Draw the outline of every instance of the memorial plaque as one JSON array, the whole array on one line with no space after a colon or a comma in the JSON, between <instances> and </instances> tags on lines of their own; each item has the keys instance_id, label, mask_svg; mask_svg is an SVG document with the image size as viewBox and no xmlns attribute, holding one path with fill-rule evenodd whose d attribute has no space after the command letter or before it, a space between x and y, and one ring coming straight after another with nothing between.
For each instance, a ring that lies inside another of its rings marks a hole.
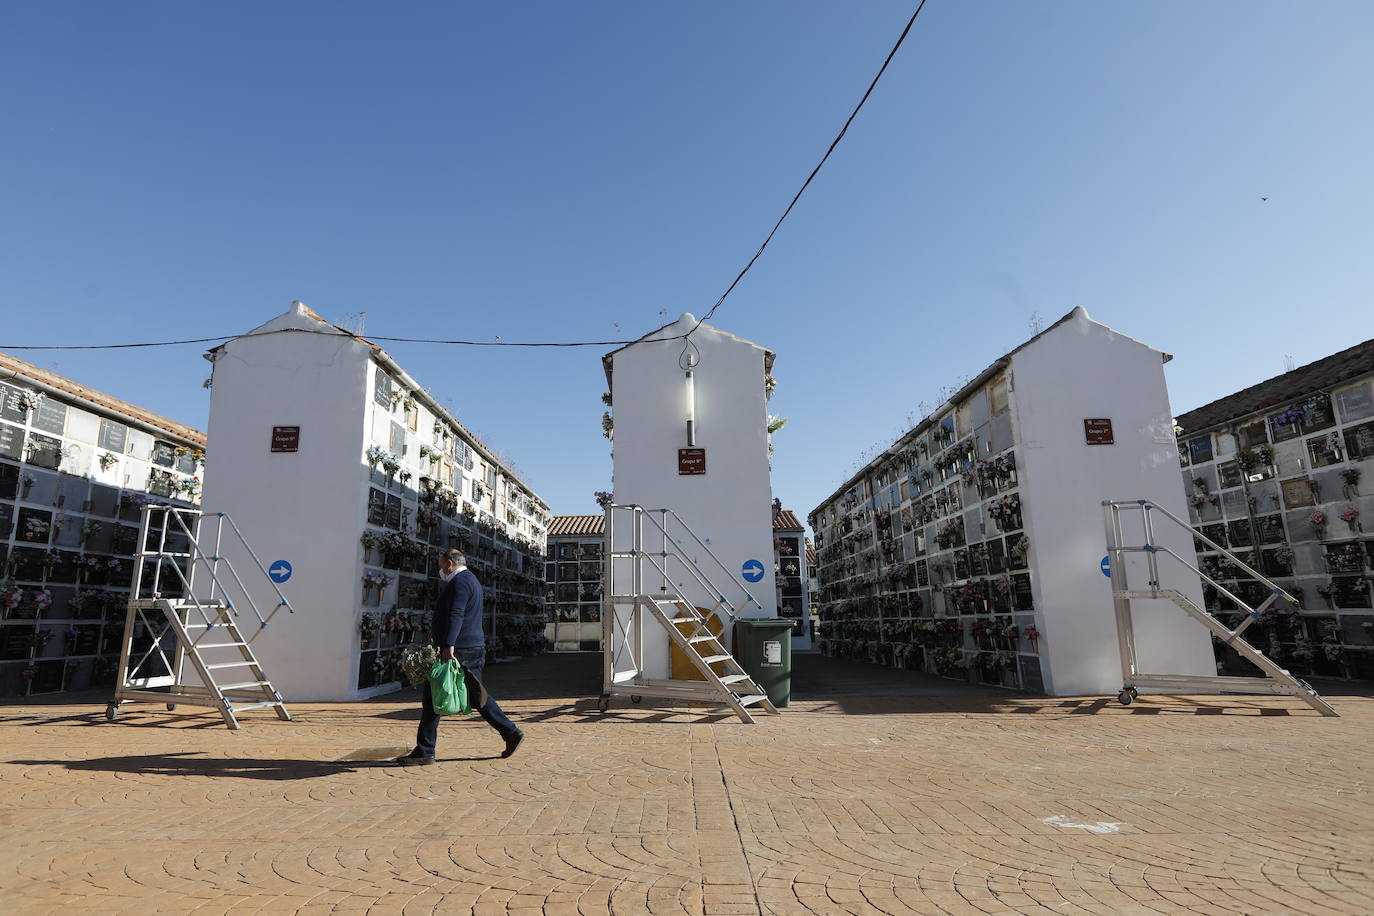
<instances>
[{"instance_id":1,"label":"memorial plaque","mask_svg":"<svg viewBox=\"0 0 1374 916\"><path fill-rule=\"evenodd\" d=\"M99 647L101 626L97 625L84 625L74 627L77 635L71 646L66 649L69 655L95 655Z\"/></svg>"},{"instance_id":2,"label":"memorial plaque","mask_svg":"<svg viewBox=\"0 0 1374 916\"><path fill-rule=\"evenodd\" d=\"M68 408L66 404L46 397L32 414L32 427L61 436L65 430L65 424Z\"/></svg>"},{"instance_id":3,"label":"memorial plaque","mask_svg":"<svg viewBox=\"0 0 1374 916\"><path fill-rule=\"evenodd\" d=\"M1020 656L1019 661L1021 677L1021 689L1033 693L1044 693L1044 685L1039 658L1030 656Z\"/></svg>"},{"instance_id":4,"label":"memorial plaque","mask_svg":"<svg viewBox=\"0 0 1374 916\"><path fill-rule=\"evenodd\" d=\"M704 448L679 448L678 453L678 475L701 475L706 473L706 452Z\"/></svg>"},{"instance_id":5,"label":"memorial plaque","mask_svg":"<svg viewBox=\"0 0 1374 916\"><path fill-rule=\"evenodd\" d=\"M1350 460L1360 460L1374 457L1374 423L1367 423L1348 429L1344 433L1347 455Z\"/></svg>"},{"instance_id":6,"label":"memorial plaque","mask_svg":"<svg viewBox=\"0 0 1374 916\"><path fill-rule=\"evenodd\" d=\"M1308 483L1306 476L1282 481L1281 486L1285 508L1290 509L1308 507L1314 505L1314 499L1311 487Z\"/></svg>"},{"instance_id":7,"label":"memorial plaque","mask_svg":"<svg viewBox=\"0 0 1374 916\"><path fill-rule=\"evenodd\" d=\"M271 453L291 453L298 452L300 439L300 426L274 426L271 441Z\"/></svg>"},{"instance_id":8,"label":"memorial plaque","mask_svg":"<svg viewBox=\"0 0 1374 916\"><path fill-rule=\"evenodd\" d=\"M8 539L13 526L13 518L15 509L12 503L0 503L0 540Z\"/></svg>"},{"instance_id":9,"label":"memorial plaque","mask_svg":"<svg viewBox=\"0 0 1374 916\"><path fill-rule=\"evenodd\" d=\"M50 437L34 433L30 435L28 450L28 461L36 466L56 470L60 465L62 456L60 440Z\"/></svg>"},{"instance_id":10,"label":"memorial plaque","mask_svg":"<svg viewBox=\"0 0 1374 916\"><path fill-rule=\"evenodd\" d=\"M22 424L26 418L26 412L20 406L20 400L22 389L8 385L0 384L0 417Z\"/></svg>"},{"instance_id":11,"label":"memorial plaque","mask_svg":"<svg viewBox=\"0 0 1374 916\"><path fill-rule=\"evenodd\" d=\"M1335 606L1339 608L1371 608L1370 594L1368 581L1362 577L1340 577L1332 579L1331 590L1331 597Z\"/></svg>"},{"instance_id":12,"label":"memorial plaque","mask_svg":"<svg viewBox=\"0 0 1374 916\"><path fill-rule=\"evenodd\" d=\"M1029 574L1022 573L1011 576L1015 610L1032 610L1034 606L1032 588Z\"/></svg>"},{"instance_id":13,"label":"memorial plaque","mask_svg":"<svg viewBox=\"0 0 1374 916\"><path fill-rule=\"evenodd\" d=\"M121 455L125 452L127 437L127 428L122 424L103 418L100 423L98 442L99 446L117 455Z\"/></svg>"},{"instance_id":14,"label":"memorial plaque","mask_svg":"<svg viewBox=\"0 0 1374 916\"><path fill-rule=\"evenodd\" d=\"M1278 543L1286 540L1281 515L1267 515L1256 520L1260 536L1260 543L1265 544Z\"/></svg>"},{"instance_id":15,"label":"memorial plaque","mask_svg":"<svg viewBox=\"0 0 1374 916\"><path fill-rule=\"evenodd\" d=\"M19 659L26 659L30 657L31 644L35 629L32 624L26 623L6 625L0 628L0 659L10 660Z\"/></svg>"},{"instance_id":16,"label":"memorial plaque","mask_svg":"<svg viewBox=\"0 0 1374 916\"><path fill-rule=\"evenodd\" d=\"M20 427L0 422L0 457L21 460L23 453L24 430Z\"/></svg>"},{"instance_id":17,"label":"memorial plaque","mask_svg":"<svg viewBox=\"0 0 1374 916\"><path fill-rule=\"evenodd\" d=\"M58 692L62 689L65 663L62 659L37 662L37 671L32 681L31 693L38 694Z\"/></svg>"}]
</instances>

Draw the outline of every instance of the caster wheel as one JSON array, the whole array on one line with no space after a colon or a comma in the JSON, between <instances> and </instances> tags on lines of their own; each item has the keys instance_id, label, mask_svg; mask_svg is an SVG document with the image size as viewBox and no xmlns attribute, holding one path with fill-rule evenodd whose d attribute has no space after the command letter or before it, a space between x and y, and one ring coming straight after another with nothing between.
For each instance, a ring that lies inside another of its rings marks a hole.
<instances>
[{"instance_id":1,"label":"caster wheel","mask_svg":"<svg viewBox=\"0 0 1374 916\"><path fill-rule=\"evenodd\" d=\"M598 700L597 707L598 712L603 713L607 712L609 707L610 697L603 694Z\"/></svg>"},{"instance_id":2,"label":"caster wheel","mask_svg":"<svg viewBox=\"0 0 1374 916\"><path fill-rule=\"evenodd\" d=\"M1129 706L1135 699L1135 695L1133 691L1123 690L1118 695L1117 699L1120 704L1124 706Z\"/></svg>"},{"instance_id":3,"label":"caster wheel","mask_svg":"<svg viewBox=\"0 0 1374 916\"><path fill-rule=\"evenodd\" d=\"M107 720L114 721L118 713L118 705L111 705L106 707L105 713Z\"/></svg>"},{"instance_id":4,"label":"caster wheel","mask_svg":"<svg viewBox=\"0 0 1374 916\"><path fill-rule=\"evenodd\" d=\"M630 699L632 703L637 704L642 703L642 696L636 695L632 695Z\"/></svg>"},{"instance_id":5,"label":"caster wheel","mask_svg":"<svg viewBox=\"0 0 1374 916\"><path fill-rule=\"evenodd\" d=\"M169 711L173 711L177 708L175 703L167 703L165 708Z\"/></svg>"},{"instance_id":6,"label":"caster wheel","mask_svg":"<svg viewBox=\"0 0 1374 916\"><path fill-rule=\"evenodd\" d=\"M1130 694L1133 700L1138 699L1138 692L1136 688L1132 687L1128 689Z\"/></svg>"}]
</instances>

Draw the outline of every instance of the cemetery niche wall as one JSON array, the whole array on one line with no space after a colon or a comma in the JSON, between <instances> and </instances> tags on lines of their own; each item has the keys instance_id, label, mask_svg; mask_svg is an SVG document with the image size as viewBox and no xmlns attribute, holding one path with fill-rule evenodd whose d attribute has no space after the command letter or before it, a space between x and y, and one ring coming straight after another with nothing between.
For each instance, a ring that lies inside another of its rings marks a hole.
<instances>
[{"instance_id":1,"label":"cemetery niche wall","mask_svg":"<svg viewBox=\"0 0 1374 916\"><path fill-rule=\"evenodd\" d=\"M766 405L774 353L687 314L602 357L613 415L605 419L612 442L614 503L672 510L703 540L725 571L703 555L694 560L746 617L776 617L777 594L773 562L772 498L769 459L769 418ZM667 678L670 671L669 636L655 633L638 662L647 678ZM682 592L699 607L713 608L719 600L691 576L683 575ZM629 551L632 524L617 518L611 552ZM610 577L629 577L630 564L615 564ZM610 585L614 594L627 594L630 584L617 579ZM729 641L729 620L722 620ZM756 602L748 606L745 593Z\"/></svg>"},{"instance_id":2,"label":"cemetery niche wall","mask_svg":"<svg viewBox=\"0 0 1374 916\"><path fill-rule=\"evenodd\" d=\"M287 313L209 353L214 365L209 438L223 449L222 470L206 482L205 506L228 510L266 565L285 560L291 578L281 583L296 611L253 645L280 690L292 700L356 699L390 691L400 687L400 651L411 642L428 642L428 622L439 592L438 555L448 548L462 549L484 588L489 661L538 654L546 649L544 545L550 515L546 503L381 348L325 321L299 302Z\"/></svg>"},{"instance_id":3,"label":"cemetery niche wall","mask_svg":"<svg viewBox=\"0 0 1374 916\"><path fill-rule=\"evenodd\" d=\"M1246 639L1296 676L1374 680L1374 535L1369 528L1374 515L1374 340L1356 346L1265 381L1179 416L1181 477L1188 496L1190 520L1199 533L1230 550L1300 599L1300 609L1271 610L1246 632ZM1258 595L1260 585L1198 540L1195 545L1201 567L1243 600ZM1224 674L1253 675L1254 667L1214 639L1217 665ZM1235 619L1235 605L1213 588L1203 591L1209 610L1224 620Z\"/></svg>"},{"instance_id":4,"label":"cemetery niche wall","mask_svg":"<svg viewBox=\"0 0 1374 916\"><path fill-rule=\"evenodd\" d=\"M1080 307L988 367L848 480L809 515L817 550L818 648L828 654L1050 695L1115 694L1122 683L1110 583L1099 570L1105 547L1101 500L1147 496L1181 517L1187 512L1182 488L1170 470L1178 458L1163 371L1166 355L1091 319ZM1182 674L1214 674L1205 628L1173 611L1142 616L1135 628L1142 663ZM1200 583L1170 571L1163 581L1201 602ZM1191 547L1186 532L1159 532L1159 540L1186 556Z\"/></svg>"},{"instance_id":5,"label":"cemetery niche wall","mask_svg":"<svg viewBox=\"0 0 1374 916\"><path fill-rule=\"evenodd\" d=\"M30 696L114 685L142 506L151 501L193 506L199 499L206 438L202 433L8 355L0 354L0 559L0 696ZM135 649L145 649L152 639L140 626L135 633Z\"/></svg>"}]
</instances>

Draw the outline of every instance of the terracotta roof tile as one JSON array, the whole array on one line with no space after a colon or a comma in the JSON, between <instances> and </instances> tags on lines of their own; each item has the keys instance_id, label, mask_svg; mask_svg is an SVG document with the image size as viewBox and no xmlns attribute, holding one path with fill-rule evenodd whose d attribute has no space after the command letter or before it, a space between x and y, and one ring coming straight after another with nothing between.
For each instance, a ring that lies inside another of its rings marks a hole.
<instances>
[{"instance_id":1,"label":"terracotta roof tile","mask_svg":"<svg viewBox=\"0 0 1374 916\"><path fill-rule=\"evenodd\" d=\"M548 537L565 536L601 536L604 531L605 515L578 515L574 516L554 516L551 520L549 528L547 533Z\"/></svg>"},{"instance_id":2,"label":"terracotta roof tile","mask_svg":"<svg viewBox=\"0 0 1374 916\"><path fill-rule=\"evenodd\" d=\"M1178 416L1176 421L1186 434L1195 433L1244 417L1273 408L1321 390L1325 390L1374 372L1374 338L1347 349L1261 382Z\"/></svg>"},{"instance_id":3,"label":"terracotta roof tile","mask_svg":"<svg viewBox=\"0 0 1374 916\"><path fill-rule=\"evenodd\" d=\"M773 530L778 531L800 531L805 529L802 524L791 510L782 509L775 514L773 520Z\"/></svg>"},{"instance_id":4,"label":"terracotta roof tile","mask_svg":"<svg viewBox=\"0 0 1374 916\"><path fill-rule=\"evenodd\" d=\"M119 417L136 421L204 449L206 444L205 433L91 388L79 384L71 380L4 353L0 353L0 369L28 377L61 392L83 399ZM17 381L19 380L0 377L0 381Z\"/></svg>"}]
</instances>

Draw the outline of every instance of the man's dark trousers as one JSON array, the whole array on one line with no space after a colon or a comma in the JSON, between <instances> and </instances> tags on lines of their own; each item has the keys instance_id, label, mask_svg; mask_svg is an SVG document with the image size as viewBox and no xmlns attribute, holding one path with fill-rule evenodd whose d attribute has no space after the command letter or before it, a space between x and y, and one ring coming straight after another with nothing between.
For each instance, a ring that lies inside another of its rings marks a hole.
<instances>
[{"instance_id":1,"label":"man's dark trousers","mask_svg":"<svg viewBox=\"0 0 1374 916\"><path fill-rule=\"evenodd\" d=\"M499 705L485 690L480 681L485 659L485 649L480 647L472 649L455 649L455 656L462 664L465 671L465 682L470 702L485 700L475 709L483 720L506 738L518 731L517 726L508 718ZM438 728L440 717L434 711L430 686L427 680L422 686L422 713L417 732L416 746L423 755L435 756Z\"/></svg>"}]
</instances>

